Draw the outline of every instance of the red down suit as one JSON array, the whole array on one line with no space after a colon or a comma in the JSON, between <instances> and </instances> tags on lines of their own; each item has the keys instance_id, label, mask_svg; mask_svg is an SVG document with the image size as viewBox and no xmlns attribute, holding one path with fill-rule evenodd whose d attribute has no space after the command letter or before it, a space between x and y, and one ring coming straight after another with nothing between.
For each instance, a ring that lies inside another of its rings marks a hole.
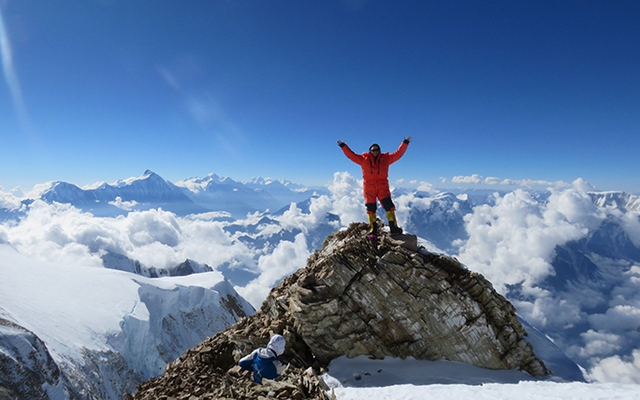
<instances>
[{"instance_id":1,"label":"red down suit","mask_svg":"<svg viewBox=\"0 0 640 400\"><path fill-rule=\"evenodd\" d=\"M370 152L365 152L361 154L356 154L345 144L341 148L346 156L351 160L361 166L364 183L363 184L364 197L368 213L375 213L376 198L380 201L384 208L388 211L395 209L390 200L391 195L388 180L388 174L389 166L400 159L407 150L409 141L404 140L395 151L391 153L387 152L381 153L376 157ZM373 207L369 206L373 203Z\"/></svg>"}]
</instances>

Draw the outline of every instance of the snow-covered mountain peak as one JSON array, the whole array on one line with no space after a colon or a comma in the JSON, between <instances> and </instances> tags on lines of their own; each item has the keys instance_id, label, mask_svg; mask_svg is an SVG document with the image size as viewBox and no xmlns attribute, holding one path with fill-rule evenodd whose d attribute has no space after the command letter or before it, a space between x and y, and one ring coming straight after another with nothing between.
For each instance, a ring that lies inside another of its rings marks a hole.
<instances>
[{"instance_id":1,"label":"snow-covered mountain peak","mask_svg":"<svg viewBox=\"0 0 640 400\"><path fill-rule=\"evenodd\" d=\"M25 197L30 198L40 198L43 194L48 192L55 188L61 181L51 181L35 185L30 191L26 193Z\"/></svg>"},{"instance_id":2,"label":"snow-covered mountain peak","mask_svg":"<svg viewBox=\"0 0 640 400\"><path fill-rule=\"evenodd\" d=\"M149 181L166 182L166 180L159 175L152 171L148 169L139 177L133 177L122 180L117 181L113 186L120 187L129 186L137 182L144 181Z\"/></svg>"},{"instance_id":3,"label":"snow-covered mountain peak","mask_svg":"<svg viewBox=\"0 0 640 400\"><path fill-rule=\"evenodd\" d=\"M284 182L283 180L279 180L273 179L269 177L265 178L261 177L255 177L253 178L247 182L247 184L256 185L262 185L260 186L275 184L279 184L284 186Z\"/></svg>"},{"instance_id":4,"label":"snow-covered mountain peak","mask_svg":"<svg viewBox=\"0 0 640 400\"><path fill-rule=\"evenodd\" d=\"M221 177L213 173L211 173L203 177L194 177L179 181L176 182L175 185L186 189L193 193L198 194L212 188L216 185L221 184L232 185L234 184L239 185L241 184L230 178L226 177Z\"/></svg>"},{"instance_id":5,"label":"snow-covered mountain peak","mask_svg":"<svg viewBox=\"0 0 640 400\"><path fill-rule=\"evenodd\" d=\"M604 192L587 192L597 207L612 207L624 211L630 211L640 213L640 196L636 196L622 191L608 191Z\"/></svg>"},{"instance_id":6,"label":"snow-covered mountain peak","mask_svg":"<svg viewBox=\"0 0 640 400\"><path fill-rule=\"evenodd\" d=\"M119 180L114 183L98 182L81 188L73 184L61 181L49 182L36 186L28 197L12 201L10 206L2 205L9 202L0 198L0 220L20 217L16 205L21 206L20 202L31 202L36 199L70 205L99 217L123 215L131 211L140 211L160 208L181 216L219 211L225 212L237 218L245 217L249 213L280 209L288 206L293 202L300 202L308 199L312 193L303 186L286 181L258 178L246 184L211 173L203 177L196 177L173 183L148 169L140 176Z\"/></svg>"},{"instance_id":7,"label":"snow-covered mountain peak","mask_svg":"<svg viewBox=\"0 0 640 400\"><path fill-rule=\"evenodd\" d=\"M106 187L107 185L108 187L108 183L104 181L99 181L94 183L86 185L81 187L82 190L94 190Z\"/></svg>"},{"instance_id":8,"label":"snow-covered mountain peak","mask_svg":"<svg viewBox=\"0 0 640 400\"><path fill-rule=\"evenodd\" d=\"M269 177L265 178L261 177L254 177L245 184L250 187L263 186L271 186L271 188L279 187L288 190L294 191L305 187L296 183L283 179L274 179Z\"/></svg>"},{"instance_id":9,"label":"snow-covered mountain peak","mask_svg":"<svg viewBox=\"0 0 640 400\"><path fill-rule=\"evenodd\" d=\"M89 184L81 187L81 189L86 191L97 190L103 190L109 187L123 187L128 186L137 181L145 180L151 178L156 179L160 179L164 181L164 179L154 172L148 169L142 174L138 177L132 177L124 179L120 179L115 182L110 183L103 181L99 181L92 184Z\"/></svg>"}]
</instances>

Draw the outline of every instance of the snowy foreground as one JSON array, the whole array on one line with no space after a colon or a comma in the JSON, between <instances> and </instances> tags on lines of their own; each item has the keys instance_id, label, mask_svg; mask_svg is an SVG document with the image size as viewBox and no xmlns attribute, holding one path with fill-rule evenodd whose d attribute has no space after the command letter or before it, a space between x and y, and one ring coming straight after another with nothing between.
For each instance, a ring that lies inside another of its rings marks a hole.
<instances>
[{"instance_id":1,"label":"snowy foreground","mask_svg":"<svg viewBox=\"0 0 640 400\"><path fill-rule=\"evenodd\" d=\"M205 338L232 325L239 317L233 313L240 309L248 316L254 312L249 303L241 299L221 273L213 271L186 276L149 278L122 271L35 260L21 254L0 239L0 317L18 325L22 329L0 324L0 358L8 362L0 366L0 384L4 374L21 374L23 368L51 378L42 388L51 399L62 400L70 397L65 388L72 386L77 391L89 392L97 398L122 399L122 391L133 391L140 380L163 374L166 363L175 359ZM239 298L234 308L223 306L231 298ZM33 333L45 345L40 347L24 329ZM66 377L79 381L75 386L65 381ZM58 380L58 366L66 376ZM55 362L47 362L50 356Z\"/></svg>"},{"instance_id":2,"label":"snowy foreground","mask_svg":"<svg viewBox=\"0 0 640 400\"><path fill-rule=\"evenodd\" d=\"M352 359L342 358L333 361L329 367L330 373L323 376L339 400L412 400L435 399L514 399L522 400L539 399L640 399L640 385L634 384L563 382L557 382L553 380L536 380L525 374L515 371L495 371L447 361L423 361L411 359L403 360L396 359L374 360L363 356Z\"/></svg>"}]
</instances>

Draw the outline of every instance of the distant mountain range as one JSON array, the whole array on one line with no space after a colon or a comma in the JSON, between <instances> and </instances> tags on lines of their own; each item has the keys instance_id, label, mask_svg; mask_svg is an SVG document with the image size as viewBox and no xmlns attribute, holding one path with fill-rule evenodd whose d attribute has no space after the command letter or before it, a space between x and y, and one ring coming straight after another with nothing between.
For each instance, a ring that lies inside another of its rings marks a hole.
<instances>
[{"instance_id":1,"label":"distant mountain range","mask_svg":"<svg viewBox=\"0 0 640 400\"><path fill-rule=\"evenodd\" d=\"M160 208L180 216L210 212L222 212L234 219L246 217L247 213L266 212L276 213L290 204L308 201L313 195L329 194L327 187L306 187L289 181L268 179L258 177L244 183L214 174L186 179L173 183L150 170L146 170L140 177L124 179L112 184L102 182L83 188L71 183L56 181L44 184L28 199L22 201L28 205L32 200L40 199L49 203L57 202L71 205L96 216L118 216L128 212ZM421 225L431 233L424 237L433 237L442 249L447 249L449 238L464 238L463 226L459 217L472 211L472 207L482 204L491 204L494 193L508 193L487 189L462 191L458 189L438 193L430 211L419 218L411 217L410 224L418 229ZM640 212L640 197L623 192L590 192L594 204L600 207L615 207L624 212ZM17 214L20 210L12 210L0 205L0 222ZM395 189L394 197L410 192L406 189ZM430 197L430 194L416 192L418 197ZM461 207L453 210L449 207L455 203ZM428 227L422 217L426 217L429 222ZM546 194L540 192L541 201Z\"/></svg>"},{"instance_id":2,"label":"distant mountain range","mask_svg":"<svg viewBox=\"0 0 640 400\"><path fill-rule=\"evenodd\" d=\"M204 213L213 211L224 212L235 218L245 217L247 213L269 210L274 211L293 202L303 201L315 193L327 193L325 188L307 188L290 182L257 178L245 183L211 174L203 178L192 178L173 183L163 178L152 171L148 170L138 178L131 178L119 181L114 184L102 183L83 188L70 183L57 181L42 185L35 197L50 203L55 202L69 204L97 216L111 217L125 214L130 211L137 211L158 208L172 212L179 216Z\"/></svg>"}]
</instances>

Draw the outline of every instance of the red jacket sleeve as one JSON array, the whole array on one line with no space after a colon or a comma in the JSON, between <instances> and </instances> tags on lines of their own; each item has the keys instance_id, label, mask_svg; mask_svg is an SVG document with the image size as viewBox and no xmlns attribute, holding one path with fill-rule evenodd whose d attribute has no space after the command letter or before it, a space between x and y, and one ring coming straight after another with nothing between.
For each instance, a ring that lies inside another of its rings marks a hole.
<instances>
[{"instance_id":1,"label":"red jacket sleeve","mask_svg":"<svg viewBox=\"0 0 640 400\"><path fill-rule=\"evenodd\" d=\"M342 145L341 148L344 153L349 159L358 164L362 166L364 162L365 161L364 156L354 153L349 147L346 143L343 147Z\"/></svg>"},{"instance_id":2,"label":"red jacket sleeve","mask_svg":"<svg viewBox=\"0 0 640 400\"><path fill-rule=\"evenodd\" d=\"M388 158L389 162L389 164L391 164L397 161L403 156L406 151L408 147L408 143L404 140L400 145L394 152L390 153Z\"/></svg>"}]
</instances>

